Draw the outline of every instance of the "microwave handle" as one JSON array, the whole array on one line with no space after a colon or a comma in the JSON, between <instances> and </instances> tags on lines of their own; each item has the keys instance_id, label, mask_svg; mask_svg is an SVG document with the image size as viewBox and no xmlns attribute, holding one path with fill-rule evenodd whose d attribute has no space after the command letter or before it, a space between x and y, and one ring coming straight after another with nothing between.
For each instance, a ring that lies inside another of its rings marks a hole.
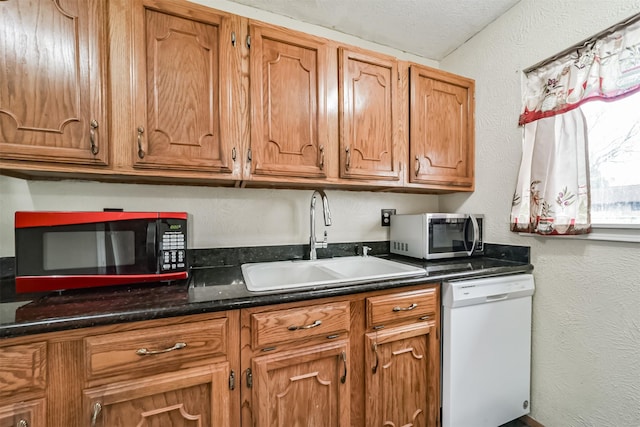
<instances>
[{"instance_id":1,"label":"microwave handle","mask_svg":"<svg viewBox=\"0 0 640 427\"><path fill-rule=\"evenodd\" d=\"M472 244L470 250L467 251L467 256L471 256L475 250L475 248L479 238L479 226L477 220L474 215L469 215L469 220L470 218L473 228L473 237Z\"/></svg>"},{"instance_id":2,"label":"microwave handle","mask_svg":"<svg viewBox=\"0 0 640 427\"><path fill-rule=\"evenodd\" d=\"M156 238L157 234L156 229L157 226L156 221L150 221L147 226L147 235L146 242L147 254L152 255L149 259L155 259L157 254L157 249Z\"/></svg>"}]
</instances>

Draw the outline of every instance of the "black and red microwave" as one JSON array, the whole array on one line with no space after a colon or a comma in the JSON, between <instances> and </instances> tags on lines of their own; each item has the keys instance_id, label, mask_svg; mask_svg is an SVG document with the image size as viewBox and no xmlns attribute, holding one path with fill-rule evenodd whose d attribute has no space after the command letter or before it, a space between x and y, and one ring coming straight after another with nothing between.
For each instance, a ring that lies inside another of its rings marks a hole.
<instances>
[{"instance_id":1,"label":"black and red microwave","mask_svg":"<svg viewBox=\"0 0 640 427\"><path fill-rule=\"evenodd\" d=\"M118 285L186 279L188 275L187 246L187 212L125 212L119 211L81 212L22 211L15 213L15 230L16 292L23 293Z\"/></svg>"}]
</instances>

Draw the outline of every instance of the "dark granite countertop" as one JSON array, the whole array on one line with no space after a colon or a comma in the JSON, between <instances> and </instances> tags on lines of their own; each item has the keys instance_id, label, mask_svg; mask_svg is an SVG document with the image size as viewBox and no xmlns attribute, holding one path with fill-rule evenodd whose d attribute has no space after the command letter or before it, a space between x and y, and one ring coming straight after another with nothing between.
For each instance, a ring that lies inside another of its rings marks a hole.
<instances>
[{"instance_id":1,"label":"dark granite countertop","mask_svg":"<svg viewBox=\"0 0 640 427\"><path fill-rule=\"evenodd\" d=\"M171 283L158 283L65 291L43 294L18 295L6 291L12 287L11 280L3 279L0 288L0 314L0 338L12 337L110 324L218 311L343 295L425 283L431 283L463 278L522 273L531 271L533 267L529 262L528 248L494 245L484 256L435 262L390 255L384 245L373 243L366 244L375 248L374 255L383 256L401 262L424 267L425 274L418 277L334 286L330 286L263 293L249 292L245 286L240 266L243 262L262 262L265 256L254 256L250 259L220 255L217 251L192 254L192 267L189 279ZM262 248L257 251L278 253L277 259L291 259L299 256ZM334 256L354 255L351 253L334 253Z\"/></svg>"}]
</instances>

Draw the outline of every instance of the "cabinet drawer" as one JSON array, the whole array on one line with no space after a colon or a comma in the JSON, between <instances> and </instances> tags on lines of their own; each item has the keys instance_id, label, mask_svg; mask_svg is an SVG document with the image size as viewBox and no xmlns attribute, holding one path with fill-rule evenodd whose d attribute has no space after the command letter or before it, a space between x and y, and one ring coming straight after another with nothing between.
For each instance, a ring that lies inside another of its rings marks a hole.
<instances>
[{"instance_id":1,"label":"cabinet drawer","mask_svg":"<svg viewBox=\"0 0 640 427\"><path fill-rule=\"evenodd\" d=\"M88 337L83 340L85 349L87 377L91 378L110 375L134 370L141 375L147 370L155 372L174 369L180 364L226 354L228 345L227 318L222 318L170 326L152 328Z\"/></svg>"},{"instance_id":2,"label":"cabinet drawer","mask_svg":"<svg viewBox=\"0 0 640 427\"><path fill-rule=\"evenodd\" d=\"M0 348L0 395L10 395L16 392L33 391L44 390L46 386L46 352L47 346L46 342L38 342L30 344L9 346Z\"/></svg>"},{"instance_id":3,"label":"cabinet drawer","mask_svg":"<svg viewBox=\"0 0 640 427\"><path fill-rule=\"evenodd\" d=\"M350 306L348 302L338 302L283 310L251 314L252 345L255 349L308 338L334 335L349 331L350 321Z\"/></svg>"},{"instance_id":4,"label":"cabinet drawer","mask_svg":"<svg viewBox=\"0 0 640 427\"><path fill-rule=\"evenodd\" d=\"M436 287L414 291L403 292L366 298L367 322L367 327L372 327L379 326L407 319L420 319L427 320L436 316L438 302Z\"/></svg>"}]
</instances>

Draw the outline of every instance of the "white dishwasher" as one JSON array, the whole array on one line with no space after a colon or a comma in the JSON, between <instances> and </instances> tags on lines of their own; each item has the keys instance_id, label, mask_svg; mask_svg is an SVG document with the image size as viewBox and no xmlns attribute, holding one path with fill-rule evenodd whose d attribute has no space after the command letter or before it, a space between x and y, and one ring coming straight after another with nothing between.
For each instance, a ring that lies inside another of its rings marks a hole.
<instances>
[{"instance_id":1,"label":"white dishwasher","mask_svg":"<svg viewBox=\"0 0 640 427\"><path fill-rule=\"evenodd\" d=\"M530 273L444 282L442 300L442 427L496 427L529 413L531 334L531 304L535 281Z\"/></svg>"}]
</instances>

